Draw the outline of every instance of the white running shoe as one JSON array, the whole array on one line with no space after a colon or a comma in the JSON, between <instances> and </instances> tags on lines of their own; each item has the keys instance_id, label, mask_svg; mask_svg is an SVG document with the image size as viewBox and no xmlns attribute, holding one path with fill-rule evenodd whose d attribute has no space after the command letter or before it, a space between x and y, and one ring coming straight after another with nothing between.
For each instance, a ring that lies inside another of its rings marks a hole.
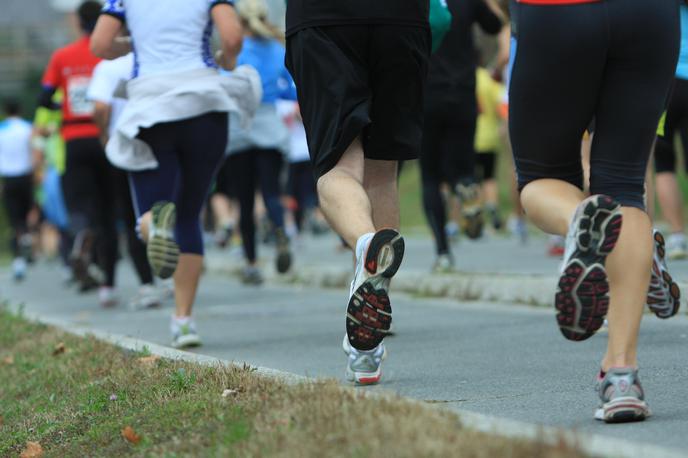
<instances>
[{"instance_id":1,"label":"white running shoe","mask_svg":"<svg viewBox=\"0 0 688 458\"><path fill-rule=\"evenodd\" d=\"M107 308L115 307L118 303L118 299L115 293L115 289L111 287L101 286L98 292L99 298L99 302L102 307Z\"/></svg>"},{"instance_id":2,"label":"white running shoe","mask_svg":"<svg viewBox=\"0 0 688 458\"><path fill-rule=\"evenodd\" d=\"M17 282L23 281L26 275L27 268L27 264L26 260L22 257L18 257L13 260L12 265L13 278Z\"/></svg>"},{"instance_id":3,"label":"white running shoe","mask_svg":"<svg viewBox=\"0 0 688 458\"><path fill-rule=\"evenodd\" d=\"M385 346L381 342L375 349L368 351L364 351L358 350L351 346L346 335L343 340L342 347L348 358L348 362L346 372L346 379L360 385L368 385L377 384L381 378L381 369L382 361L386 358L387 354Z\"/></svg>"},{"instance_id":4,"label":"white running shoe","mask_svg":"<svg viewBox=\"0 0 688 458\"><path fill-rule=\"evenodd\" d=\"M680 260L688 258L688 239L685 234L680 232L676 233L670 234L666 241L666 257L671 260Z\"/></svg>"},{"instance_id":5,"label":"white running shoe","mask_svg":"<svg viewBox=\"0 0 688 458\"><path fill-rule=\"evenodd\" d=\"M128 305L131 310L142 310L160 307L163 300L163 292L150 283L145 285L141 285L136 295L131 298Z\"/></svg>"},{"instance_id":6,"label":"white running shoe","mask_svg":"<svg viewBox=\"0 0 688 458\"><path fill-rule=\"evenodd\" d=\"M201 339L195 328L195 322L189 317L177 318L179 317L173 317L171 323L172 342L171 347L179 349L197 347L202 345Z\"/></svg>"}]
</instances>

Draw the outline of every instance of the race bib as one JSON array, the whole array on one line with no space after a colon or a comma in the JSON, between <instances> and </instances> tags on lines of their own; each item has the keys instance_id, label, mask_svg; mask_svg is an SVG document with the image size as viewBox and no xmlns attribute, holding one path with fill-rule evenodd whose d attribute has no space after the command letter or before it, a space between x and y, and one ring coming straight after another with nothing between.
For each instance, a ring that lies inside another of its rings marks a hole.
<instances>
[{"instance_id":1,"label":"race bib","mask_svg":"<svg viewBox=\"0 0 688 458\"><path fill-rule=\"evenodd\" d=\"M88 99L87 94L91 79L89 76L74 76L69 79L67 86L69 108L72 115L77 116L92 116L94 111L94 103Z\"/></svg>"}]
</instances>

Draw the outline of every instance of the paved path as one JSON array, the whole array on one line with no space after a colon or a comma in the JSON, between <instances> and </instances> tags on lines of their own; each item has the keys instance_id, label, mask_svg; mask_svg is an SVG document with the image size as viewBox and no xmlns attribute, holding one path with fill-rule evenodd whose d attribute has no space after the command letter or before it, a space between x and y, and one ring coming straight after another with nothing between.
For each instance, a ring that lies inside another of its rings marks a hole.
<instances>
[{"instance_id":1,"label":"paved path","mask_svg":"<svg viewBox=\"0 0 688 458\"><path fill-rule=\"evenodd\" d=\"M643 325L641 343L642 377L655 417L642 424L610 426L593 421L592 414L597 400L591 384L606 340L601 334L583 343L571 344L560 337L550 309L476 302L464 303L443 299L424 299L396 294L394 298L396 336L388 340L390 356L385 366L384 383L377 389L392 390L406 396L461 409L670 447L680 451L688 451L688 394L686 354L688 350L688 318L681 316L663 323L647 315ZM229 277L210 274L204 278L196 317L206 345L199 352L226 359L279 369L303 375L342 378L345 360L340 344L344 327L343 306L346 292L293 286L243 287ZM111 310L100 310L93 295L79 295L58 285L56 270L43 265L32 270L29 280L19 285L11 284L7 271L0 273L0 286L4 299L25 303L28 311L104 330L165 344L168 340L168 322L172 305L159 310L132 313L123 307ZM123 297L134 292L134 281L128 269L123 268L121 293Z\"/></svg>"}]
</instances>

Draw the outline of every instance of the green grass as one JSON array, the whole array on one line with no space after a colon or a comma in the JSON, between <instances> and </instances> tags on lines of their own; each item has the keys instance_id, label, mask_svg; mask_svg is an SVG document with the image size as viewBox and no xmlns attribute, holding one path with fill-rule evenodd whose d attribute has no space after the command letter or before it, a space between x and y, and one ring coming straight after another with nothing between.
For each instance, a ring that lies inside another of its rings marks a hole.
<instances>
[{"instance_id":1,"label":"green grass","mask_svg":"<svg viewBox=\"0 0 688 458\"><path fill-rule=\"evenodd\" d=\"M494 437L462 428L456 415L395 397L370 399L362 396L360 391L342 388L335 380L290 385L258 376L251 367L210 367L160 359L145 351L137 353L127 352L92 338L77 338L50 327L28 322L18 315L0 308L0 456L18 456L30 441L40 444L47 457L114 456L208 456L353 457L384 456L413 457L420 456L513 457L578 457L579 453L562 445L552 447L537 443ZM128 426L138 443L126 440L122 432Z\"/></svg>"}]
</instances>

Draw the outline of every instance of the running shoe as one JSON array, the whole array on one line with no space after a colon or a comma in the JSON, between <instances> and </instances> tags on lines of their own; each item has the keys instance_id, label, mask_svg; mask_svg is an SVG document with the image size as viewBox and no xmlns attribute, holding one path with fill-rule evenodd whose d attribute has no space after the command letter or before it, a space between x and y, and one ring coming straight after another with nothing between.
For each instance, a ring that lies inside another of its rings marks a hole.
<instances>
[{"instance_id":1,"label":"running shoe","mask_svg":"<svg viewBox=\"0 0 688 458\"><path fill-rule=\"evenodd\" d=\"M275 230L276 249L277 253L276 262L276 268L278 273L283 274L287 272L290 268L292 263L292 256L290 248L290 241L283 228L279 228Z\"/></svg>"},{"instance_id":2,"label":"running shoe","mask_svg":"<svg viewBox=\"0 0 688 458\"><path fill-rule=\"evenodd\" d=\"M609 423L616 423L642 421L651 415L650 409L645 401L644 392L638 377L638 370L631 368L612 368L605 374L597 374L596 386L600 399L600 405L595 413L595 419Z\"/></svg>"},{"instance_id":3,"label":"running shoe","mask_svg":"<svg viewBox=\"0 0 688 458\"><path fill-rule=\"evenodd\" d=\"M667 258L671 260L680 260L688 258L688 240L684 234L679 232L671 234L666 241L666 250Z\"/></svg>"},{"instance_id":4,"label":"running shoe","mask_svg":"<svg viewBox=\"0 0 688 458\"><path fill-rule=\"evenodd\" d=\"M176 222L176 208L174 203L162 201L154 204L151 210L152 216L152 220L147 247L147 254L153 273L160 278L165 279L172 277L176 269L180 254L179 247L174 238L174 229Z\"/></svg>"},{"instance_id":5,"label":"running shoe","mask_svg":"<svg viewBox=\"0 0 688 458\"><path fill-rule=\"evenodd\" d=\"M439 254L432 269L433 273L441 274L446 273L451 273L455 271L454 262L453 257L449 254Z\"/></svg>"},{"instance_id":6,"label":"running shoe","mask_svg":"<svg viewBox=\"0 0 688 458\"><path fill-rule=\"evenodd\" d=\"M478 184L473 183L468 185L458 184L455 189L461 204L461 210L460 225L465 235L471 239L477 239L482 236L484 223L483 209L480 197L480 188Z\"/></svg>"},{"instance_id":7,"label":"running shoe","mask_svg":"<svg viewBox=\"0 0 688 458\"><path fill-rule=\"evenodd\" d=\"M388 293L391 278L395 275L401 264L405 248L404 239L395 229L384 229L373 234L364 253L357 253L356 268L350 291L350 297L347 309L346 326L349 344L358 350L369 351L375 349L389 333L392 319L392 310Z\"/></svg>"},{"instance_id":8,"label":"running shoe","mask_svg":"<svg viewBox=\"0 0 688 458\"><path fill-rule=\"evenodd\" d=\"M93 269L91 261L93 249L94 238L93 234L90 230L86 229L81 231L76 235L70 256L70 262L74 278L79 285L79 291L84 292L97 288L100 284L99 279L95 278L93 274Z\"/></svg>"},{"instance_id":9,"label":"running shoe","mask_svg":"<svg viewBox=\"0 0 688 458\"><path fill-rule=\"evenodd\" d=\"M13 278L15 282L20 282L24 280L26 276L27 264L26 260L22 257L18 257L13 260L12 264L12 268Z\"/></svg>"},{"instance_id":10,"label":"running shoe","mask_svg":"<svg viewBox=\"0 0 688 458\"><path fill-rule=\"evenodd\" d=\"M658 230L654 230L653 238L654 242L654 251L650 284L647 299L647 305L652 312L658 317L662 319L667 319L672 317L678 313L680 306L680 288L669 273L665 258L666 254L665 244L665 240L663 236Z\"/></svg>"},{"instance_id":11,"label":"running shoe","mask_svg":"<svg viewBox=\"0 0 688 458\"><path fill-rule=\"evenodd\" d=\"M584 200L577 208L567 234L565 255L555 300L558 324L563 335L569 340L580 341L591 337L603 324L609 305L609 288L605 266L606 258L614 248L620 234L622 223L622 216L619 204L608 196L596 195Z\"/></svg>"},{"instance_id":12,"label":"running shoe","mask_svg":"<svg viewBox=\"0 0 688 458\"><path fill-rule=\"evenodd\" d=\"M385 346L381 342L375 349L368 351L364 351L358 350L351 346L345 334L342 346L348 357L348 362L346 372L346 379L359 385L368 385L377 384L381 378L381 365L387 354Z\"/></svg>"},{"instance_id":13,"label":"running shoe","mask_svg":"<svg viewBox=\"0 0 688 458\"><path fill-rule=\"evenodd\" d=\"M171 325L172 335L173 339L171 344L173 348L181 349L201 346L202 342L200 337L196 330L194 321L190 318L184 319L173 317Z\"/></svg>"},{"instance_id":14,"label":"running shoe","mask_svg":"<svg viewBox=\"0 0 688 458\"><path fill-rule=\"evenodd\" d=\"M490 204L486 206L487 213L489 214L491 224L493 229L498 232L502 230L504 226L504 223L502 219L496 206Z\"/></svg>"},{"instance_id":15,"label":"running shoe","mask_svg":"<svg viewBox=\"0 0 688 458\"><path fill-rule=\"evenodd\" d=\"M160 307L162 303L164 293L153 285L149 284L147 285L141 285L138 290L137 294L131 298L128 304L130 309L136 311Z\"/></svg>"},{"instance_id":16,"label":"running shoe","mask_svg":"<svg viewBox=\"0 0 688 458\"><path fill-rule=\"evenodd\" d=\"M214 239L216 244L219 248L223 249L227 248L230 244L234 234L234 227L231 225L225 225L216 231L214 235Z\"/></svg>"},{"instance_id":17,"label":"running shoe","mask_svg":"<svg viewBox=\"0 0 688 458\"><path fill-rule=\"evenodd\" d=\"M115 291L112 287L102 286L98 290L99 302L102 308L110 308L115 307L118 303L118 299L116 296Z\"/></svg>"},{"instance_id":18,"label":"running shoe","mask_svg":"<svg viewBox=\"0 0 688 458\"><path fill-rule=\"evenodd\" d=\"M255 266L246 266L242 271L241 276L241 280L243 284L257 286L262 284L264 280L263 276L259 268Z\"/></svg>"}]
</instances>

